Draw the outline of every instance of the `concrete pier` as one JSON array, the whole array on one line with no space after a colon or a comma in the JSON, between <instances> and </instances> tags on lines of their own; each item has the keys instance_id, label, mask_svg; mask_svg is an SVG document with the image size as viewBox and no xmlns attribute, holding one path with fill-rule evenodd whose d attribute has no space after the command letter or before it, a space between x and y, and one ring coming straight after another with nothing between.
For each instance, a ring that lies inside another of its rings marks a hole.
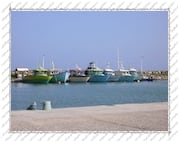
<instances>
[{"instance_id":1,"label":"concrete pier","mask_svg":"<svg viewBox=\"0 0 179 141\"><path fill-rule=\"evenodd\" d=\"M163 103L159 103L137 104L125 104L121 105L103 106L84 107L72 108L66 108L54 109L46 111L42 110L30 111L15 111L11 112L11 131L168 131L168 102Z\"/></svg>"}]
</instances>

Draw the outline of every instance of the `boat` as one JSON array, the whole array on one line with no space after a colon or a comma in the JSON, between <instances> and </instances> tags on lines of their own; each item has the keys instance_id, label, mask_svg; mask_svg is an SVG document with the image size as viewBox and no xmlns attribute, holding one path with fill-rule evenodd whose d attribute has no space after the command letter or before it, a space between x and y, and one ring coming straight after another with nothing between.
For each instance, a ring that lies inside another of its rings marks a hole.
<instances>
[{"instance_id":1,"label":"boat","mask_svg":"<svg viewBox=\"0 0 179 141\"><path fill-rule=\"evenodd\" d=\"M60 82L62 83L66 83L69 79L70 73L67 71L63 71L61 72L57 75L55 76L58 77Z\"/></svg>"},{"instance_id":2,"label":"boat","mask_svg":"<svg viewBox=\"0 0 179 141\"><path fill-rule=\"evenodd\" d=\"M89 65L86 70L85 73L87 76L90 76L89 82L107 82L110 76L110 75L103 74L103 70L97 67L94 62L90 62Z\"/></svg>"},{"instance_id":3,"label":"boat","mask_svg":"<svg viewBox=\"0 0 179 141\"><path fill-rule=\"evenodd\" d=\"M118 76L119 76L119 77L118 81L121 82L133 82L134 81L133 77L130 73L129 70L124 69L120 69L117 71L115 71L115 75Z\"/></svg>"},{"instance_id":4,"label":"boat","mask_svg":"<svg viewBox=\"0 0 179 141\"><path fill-rule=\"evenodd\" d=\"M53 69L49 70L48 74L49 73L50 76L51 74L52 78L50 81L50 83L66 83L69 78L70 74L68 71L61 71L57 69L55 69L53 61L52 62L52 68Z\"/></svg>"},{"instance_id":5,"label":"boat","mask_svg":"<svg viewBox=\"0 0 179 141\"><path fill-rule=\"evenodd\" d=\"M141 78L140 82L141 81L153 81L154 80L152 76L148 77L149 76L142 75Z\"/></svg>"},{"instance_id":6,"label":"boat","mask_svg":"<svg viewBox=\"0 0 179 141\"><path fill-rule=\"evenodd\" d=\"M138 74L136 69L135 68L131 68L130 70L129 68L129 72L133 78L133 81L140 82L141 80L141 78L139 74Z\"/></svg>"},{"instance_id":7,"label":"boat","mask_svg":"<svg viewBox=\"0 0 179 141\"><path fill-rule=\"evenodd\" d=\"M118 76L119 77L118 81L121 82L133 82L133 78L129 71L130 70L124 69L124 67L122 63L119 58L120 58L119 55L119 47L117 50L117 70L115 72L115 76Z\"/></svg>"},{"instance_id":8,"label":"boat","mask_svg":"<svg viewBox=\"0 0 179 141\"><path fill-rule=\"evenodd\" d=\"M52 79L48 82L51 83L58 83L57 74L59 74L59 70L51 69L52 70L48 70L48 73L51 77L52 75Z\"/></svg>"},{"instance_id":9,"label":"boat","mask_svg":"<svg viewBox=\"0 0 179 141\"><path fill-rule=\"evenodd\" d=\"M108 82L117 82L119 80L120 76L115 75L115 71L113 69L108 68L104 69L104 72L102 72L106 75L109 75L110 77L109 76Z\"/></svg>"},{"instance_id":10,"label":"boat","mask_svg":"<svg viewBox=\"0 0 179 141\"><path fill-rule=\"evenodd\" d=\"M119 48L117 51L117 62L118 70L115 71L115 76L118 76L119 77L118 81L121 82L131 82L138 81L139 79L139 75L137 73L136 69L132 68L128 70L129 69L124 69L124 67L122 63L122 62L119 61Z\"/></svg>"},{"instance_id":11,"label":"boat","mask_svg":"<svg viewBox=\"0 0 179 141\"><path fill-rule=\"evenodd\" d=\"M41 83L45 84L49 83L49 82L52 78L53 77L47 74L48 70L47 70L42 67L39 68L34 70L33 71L30 75L30 73L26 76L23 78L22 82L27 83Z\"/></svg>"},{"instance_id":12,"label":"boat","mask_svg":"<svg viewBox=\"0 0 179 141\"><path fill-rule=\"evenodd\" d=\"M154 80L152 76L147 76L143 74L143 57L141 57L141 64L140 77L140 81L153 81Z\"/></svg>"},{"instance_id":13,"label":"boat","mask_svg":"<svg viewBox=\"0 0 179 141\"><path fill-rule=\"evenodd\" d=\"M69 82L76 83L80 83L87 82L90 78L90 77L84 74L84 70L83 72L82 69L77 66L78 67L74 70L70 70L70 73Z\"/></svg>"},{"instance_id":14,"label":"boat","mask_svg":"<svg viewBox=\"0 0 179 141\"><path fill-rule=\"evenodd\" d=\"M52 77L52 80L51 78L50 83L66 83L69 78L70 74L68 71L61 71L61 72L57 70L49 70L49 75L53 76Z\"/></svg>"},{"instance_id":15,"label":"boat","mask_svg":"<svg viewBox=\"0 0 179 141\"><path fill-rule=\"evenodd\" d=\"M121 82L140 82L141 78L137 72L137 70L133 68L132 68L128 70L126 69L120 69L117 71L115 71L115 75L118 76L119 76L119 77L118 81Z\"/></svg>"},{"instance_id":16,"label":"boat","mask_svg":"<svg viewBox=\"0 0 179 141\"><path fill-rule=\"evenodd\" d=\"M74 75L69 77L69 82L76 83L80 83L87 82L90 78L90 77L85 75L79 74L81 75Z\"/></svg>"}]
</instances>

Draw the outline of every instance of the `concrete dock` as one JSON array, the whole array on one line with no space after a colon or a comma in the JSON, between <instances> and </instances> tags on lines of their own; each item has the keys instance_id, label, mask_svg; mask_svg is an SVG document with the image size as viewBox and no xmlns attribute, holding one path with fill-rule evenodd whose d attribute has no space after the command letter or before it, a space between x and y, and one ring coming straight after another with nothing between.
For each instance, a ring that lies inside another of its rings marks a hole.
<instances>
[{"instance_id":1,"label":"concrete dock","mask_svg":"<svg viewBox=\"0 0 179 141\"><path fill-rule=\"evenodd\" d=\"M55 109L47 111L40 110L32 111L11 111L11 131L168 131L168 102L162 102L162 103L158 103L136 104L123 104L119 105L101 106L84 107L70 108L63 108Z\"/></svg>"}]
</instances>

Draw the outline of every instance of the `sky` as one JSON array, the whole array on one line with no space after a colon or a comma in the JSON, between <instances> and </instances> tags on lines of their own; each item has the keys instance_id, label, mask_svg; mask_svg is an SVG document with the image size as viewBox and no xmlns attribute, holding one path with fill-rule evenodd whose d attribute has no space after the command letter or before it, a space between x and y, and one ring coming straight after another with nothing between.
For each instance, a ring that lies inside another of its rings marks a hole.
<instances>
[{"instance_id":1,"label":"sky","mask_svg":"<svg viewBox=\"0 0 179 141\"><path fill-rule=\"evenodd\" d=\"M98 67L102 69L106 68L109 63L111 69L117 69L118 60L126 69L135 68L140 71L142 61L142 66L143 70L168 70L168 11L11 11L11 69L13 70L18 67L25 67L31 69L35 69L42 66L44 57L44 67L49 69L52 68L52 60L56 68L66 70L71 69L75 69L76 65L85 70L91 61L95 62Z\"/></svg>"}]
</instances>

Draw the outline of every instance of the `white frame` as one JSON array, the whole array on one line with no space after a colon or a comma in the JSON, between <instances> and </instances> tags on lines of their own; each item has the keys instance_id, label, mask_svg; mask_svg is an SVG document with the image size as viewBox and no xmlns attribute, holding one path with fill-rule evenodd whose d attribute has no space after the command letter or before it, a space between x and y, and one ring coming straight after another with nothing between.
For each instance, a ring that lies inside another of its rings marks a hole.
<instances>
[{"instance_id":1,"label":"white frame","mask_svg":"<svg viewBox=\"0 0 179 141\"><path fill-rule=\"evenodd\" d=\"M178 105L178 78L178 59L177 61L178 52L177 48L178 42L177 40L178 36L178 22L177 24L178 16L178 3L171 1L151 1L147 0L143 1L135 1L129 0L121 2L116 0L112 0L108 2L104 2L99 0L83 1L56 0L50 1L41 0L37 1L33 0L16 0L11 2L7 0L8 1L0 2L0 7L1 11L0 16L1 17L0 24L0 32L1 36L0 41L0 80L0 125L0 136L2 140L22 141L23 140L31 141L37 140L41 141L50 140L91 140L121 140L119 139L128 140L166 140L177 139L178 131L178 124L177 119L178 115L177 111ZM109 131L105 132L101 131L87 132L86 131L82 132L74 131L76 132L63 132L59 131L53 132L52 131L46 132L40 132L42 131L34 132L10 132L10 108L11 96L10 87L11 89L10 73L11 69L10 64L11 60L10 58L11 52L10 48L11 43L10 16L10 11L13 10L74 10L127 10L168 10L169 17L168 18L169 27L168 28L168 70L169 74L168 81L168 127L169 130L165 132L155 131L126 132L124 131L115 132Z\"/></svg>"}]
</instances>

